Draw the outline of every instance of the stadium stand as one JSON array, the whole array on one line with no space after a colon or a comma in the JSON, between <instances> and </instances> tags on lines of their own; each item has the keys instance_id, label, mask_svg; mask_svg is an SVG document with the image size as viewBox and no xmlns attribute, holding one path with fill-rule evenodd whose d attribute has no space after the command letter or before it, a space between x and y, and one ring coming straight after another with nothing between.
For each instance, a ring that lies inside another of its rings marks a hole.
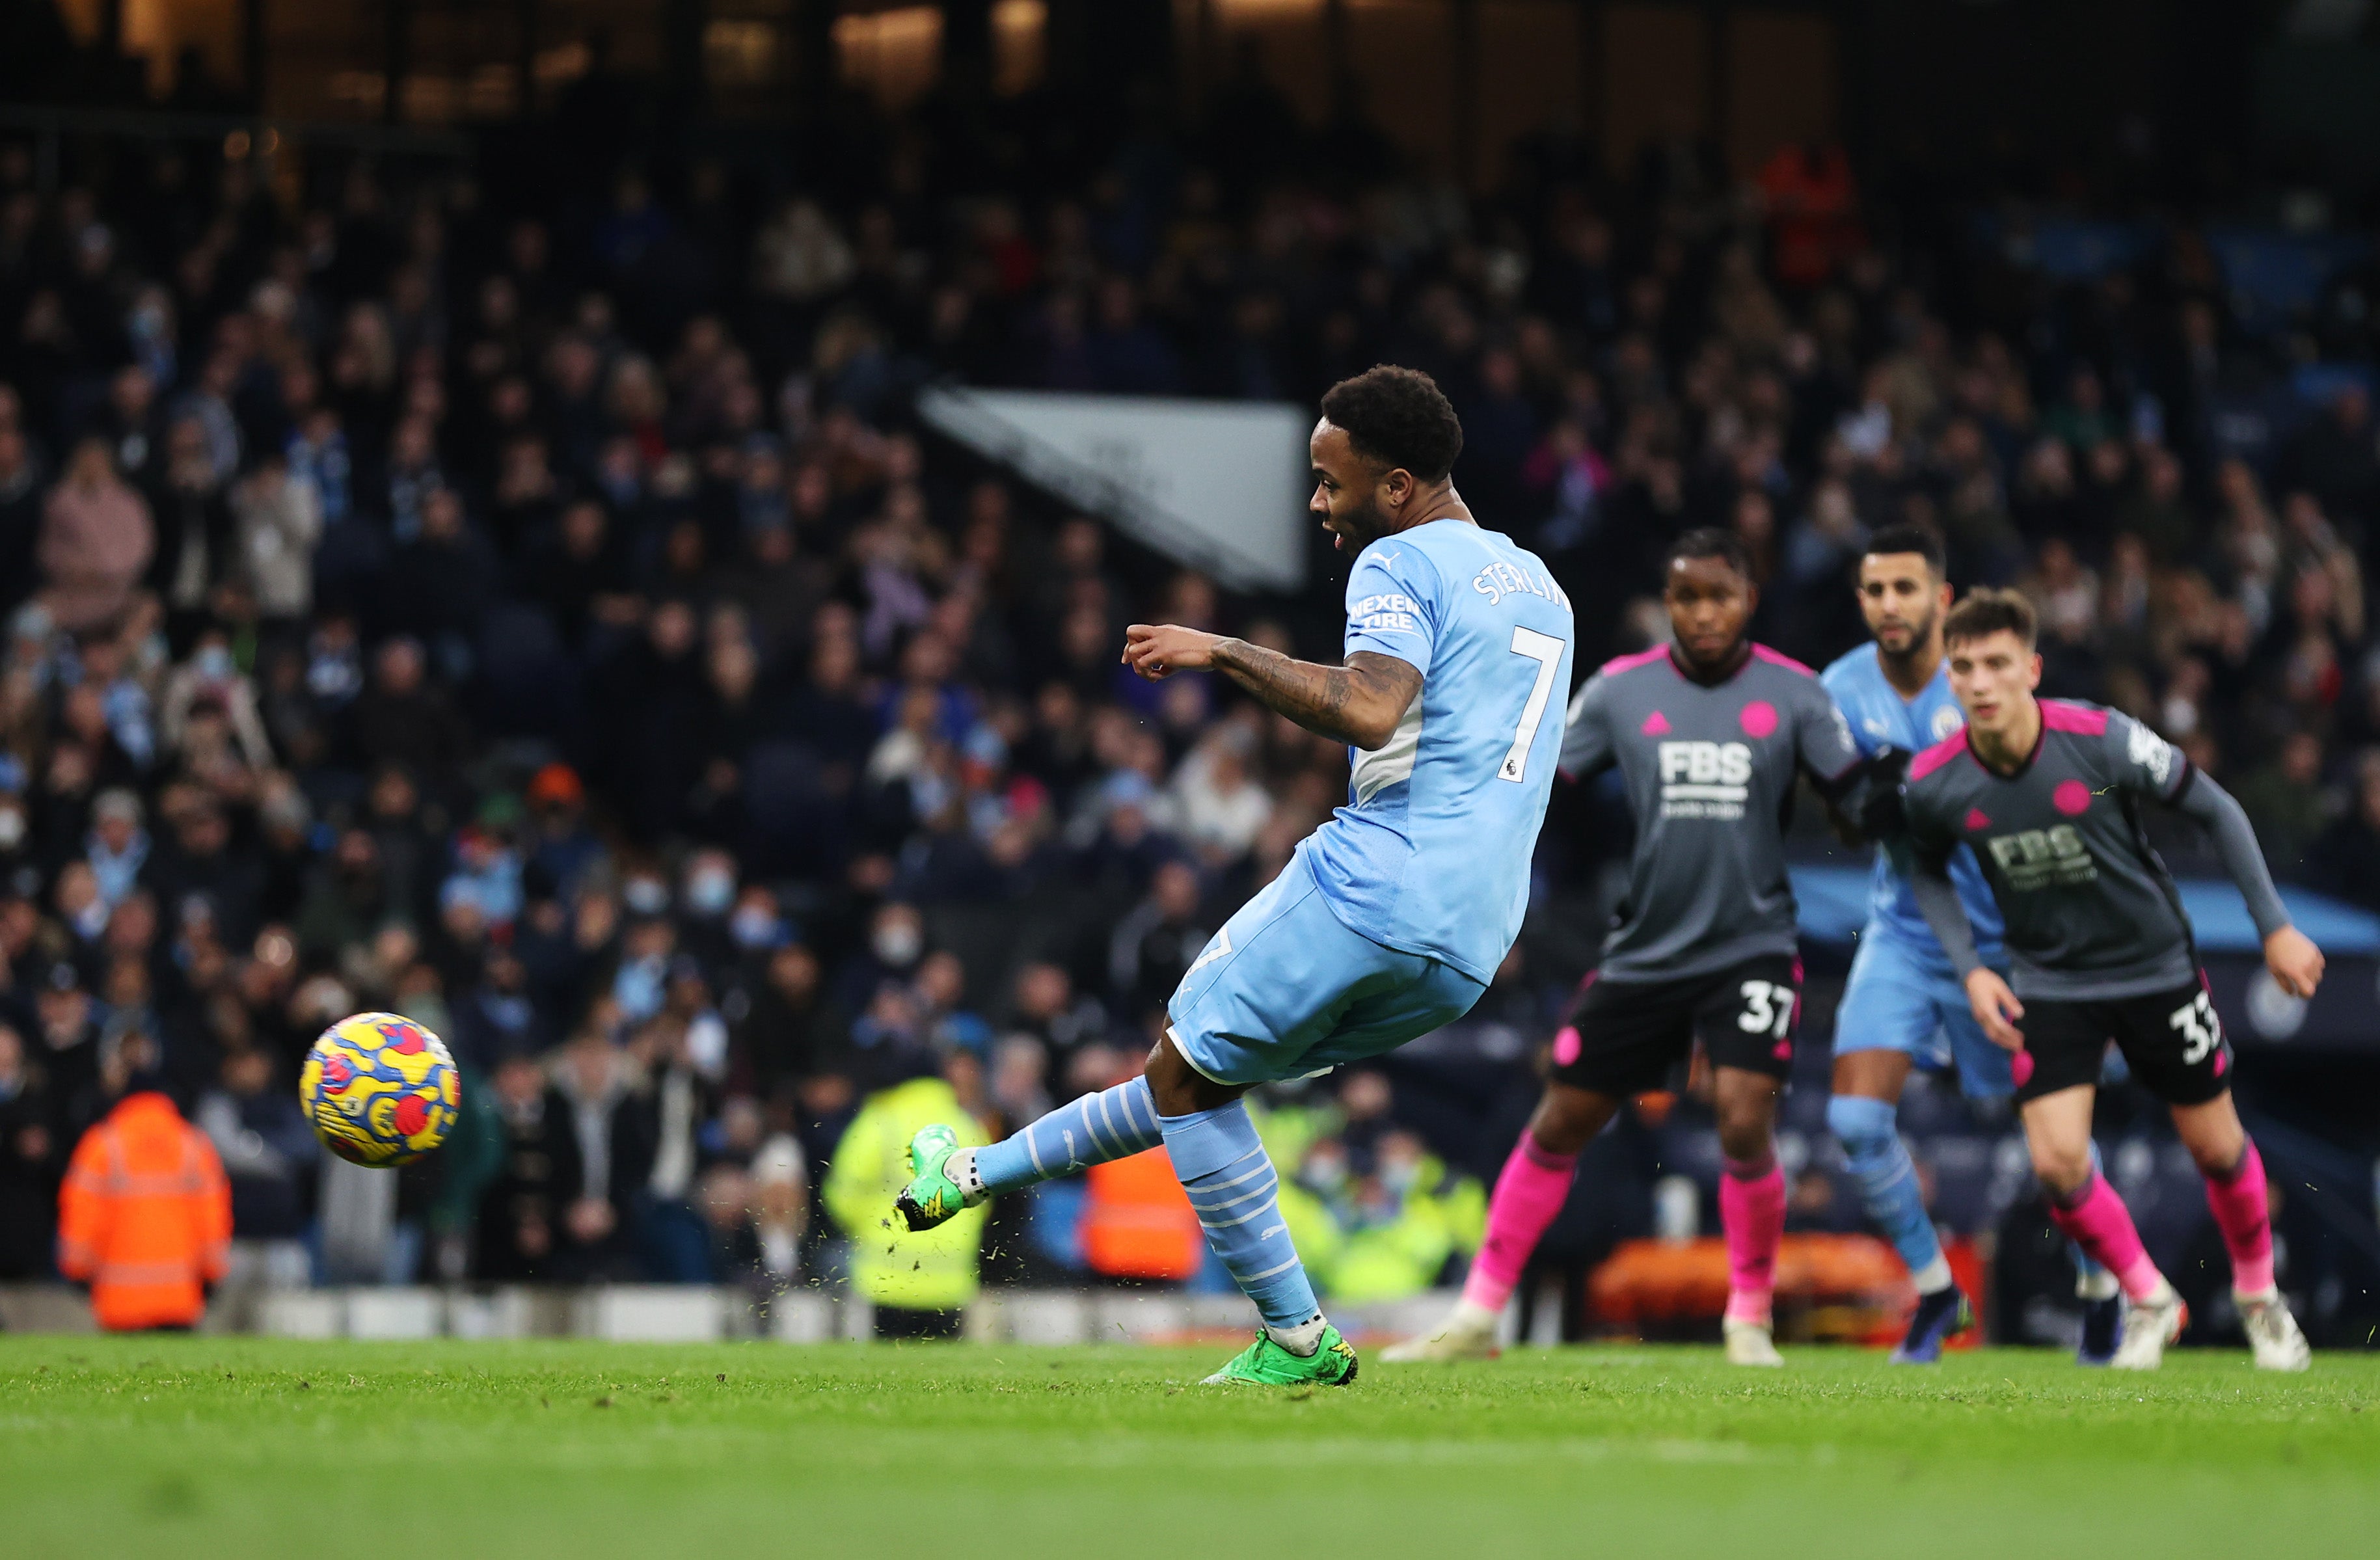
<instances>
[{"instance_id":1,"label":"stadium stand","mask_svg":"<svg viewBox=\"0 0 2380 1560\"><path fill-rule=\"evenodd\" d=\"M1682 148L1620 179L1542 148L1475 199L1408 174L1384 147L1252 163L1240 136L1130 132L987 192L959 121L916 115L847 147L830 179L688 153L487 195L467 161L332 151L275 173L250 149L129 137L61 170L0 134L0 1280L54 1277L59 1180L147 1046L231 1178L235 1283L835 1285L848 1264L820 1202L844 1130L881 1087L936 1072L991 1132L1131 1073L1183 965L1344 791L1345 754L1189 677L1151 690L1114 665L1126 621L1195 621L1331 658L1339 615L1325 551L1304 595L1228 593L922 428L913 400L929 383L1312 403L1336 377L1386 360L1431 371L1465 419L1459 484L1475 510L1550 560L1577 606L1584 664L1646 643L1660 550L1685 526L1731 526L1757 560L1761 638L1820 664L1860 636L1848 574L1871 528L1918 518L1947 536L1958 581L2017 585L2042 609L2051 690L2138 713L2238 792L2291 891L2325 900L2368 962L2380 901L2380 657L2367 587L2380 537L2370 245L2138 203L1878 200L1837 150L1764 175L1771 212ZM1534 1058L1598 933L1621 840L1610 796L1559 796L1530 928L1480 1010L1402 1057L1272 1099L1266 1124L1321 1281L1408 1293L1459 1272L1480 1194L1535 1093ZM1599 1144L1539 1260L1573 1332L1660 1312L1702 1269L1623 1242L1710 1227L1718 1149L1692 1096L1652 1100ZM326 1022L371 1007L403 1011L445 1036L471 1081L466 1126L442 1155L395 1176L324 1161L289 1099L297 1058ZM2007 1336L2054 1335L2058 1285L2010 1129L1941 1093L1906 1107L1944 1225L2000 1255L1991 1310ZM1129 1178L993 1209L986 1283L1095 1285L1200 1265ZM2341 1125L2319 1069L2374 1070L2370 969L2318 1064L2260 1046L2242 1070L2268 1155L2369 1191L2371 1123ZM2380 1250L2367 1197L2288 1191L2277 1218L2315 1343L2363 1339ZM2119 1099L2103 1121L2110 1169L2171 1271L2206 1233L2187 1160ZM1786 1113L1800 1271L1865 1271L1831 1242L1861 1223L1822 1127L1823 1070ZM1796 840L1815 874L1853 866L1805 820Z\"/></svg>"}]
</instances>

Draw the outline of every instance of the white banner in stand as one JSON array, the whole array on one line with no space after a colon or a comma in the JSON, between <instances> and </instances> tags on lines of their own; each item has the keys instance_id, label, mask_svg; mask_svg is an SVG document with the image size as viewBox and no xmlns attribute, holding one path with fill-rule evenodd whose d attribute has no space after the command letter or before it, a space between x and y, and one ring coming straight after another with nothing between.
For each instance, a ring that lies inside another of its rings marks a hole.
<instances>
[{"instance_id":1,"label":"white banner in stand","mask_svg":"<svg viewBox=\"0 0 2380 1560\"><path fill-rule=\"evenodd\" d=\"M937 386L919 396L919 412L929 425L1077 507L1103 516L1137 539L1235 589L1287 592L1302 587L1305 575L1310 413L1293 405L1113 396L1054 392L994 391Z\"/></svg>"}]
</instances>

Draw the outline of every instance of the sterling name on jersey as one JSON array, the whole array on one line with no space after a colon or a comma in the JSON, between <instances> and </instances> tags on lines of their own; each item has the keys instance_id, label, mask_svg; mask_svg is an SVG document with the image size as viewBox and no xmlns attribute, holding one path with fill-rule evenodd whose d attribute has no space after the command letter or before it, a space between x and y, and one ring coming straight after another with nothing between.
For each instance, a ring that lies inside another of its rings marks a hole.
<instances>
[{"instance_id":1,"label":"sterling name on jersey","mask_svg":"<svg viewBox=\"0 0 2380 1560\"><path fill-rule=\"evenodd\" d=\"M1915 698L1904 698L1884 675L1876 644L1869 642L1832 662L1820 678L1846 720L1853 741L1864 757L1872 758L1886 748L1896 748L1912 756L1964 731L1964 717L1949 687L1947 657ZM1905 840L1879 844L1873 873L1866 935L1886 937L1947 972L1949 964L1916 902L1909 879ZM1949 872L1973 929L1978 953L1987 964L2000 963L2001 914L1972 852L1962 846L1951 853Z\"/></svg>"},{"instance_id":2,"label":"sterling name on jersey","mask_svg":"<svg viewBox=\"0 0 2380 1560\"><path fill-rule=\"evenodd\" d=\"M1386 947L1438 959L1487 984L1516 938L1528 901L1532 859L1560 751L1562 701L1572 673L1574 630L1571 605L1539 559L1505 537L1463 520L1440 519L1373 541L1349 572L1344 649L1393 656L1422 671L1422 686L1390 741L1378 751L1351 750L1350 798L1304 845L1325 899L1347 928Z\"/></svg>"},{"instance_id":3,"label":"sterling name on jersey","mask_svg":"<svg viewBox=\"0 0 2380 1560\"><path fill-rule=\"evenodd\" d=\"M2004 917L2012 986L2020 997L2070 1000L2114 998L2168 991L2197 977L2191 931L2170 877L2141 831L2140 802L2174 803L2191 783L2191 766L2177 747L2126 715L2092 705L2043 699L2041 736L2033 754L2014 775L1998 774L1982 763L1963 732L1928 748L1911 762L1904 791L1912 843L1921 864L1937 865L1961 843L1972 848Z\"/></svg>"},{"instance_id":4,"label":"sterling name on jersey","mask_svg":"<svg viewBox=\"0 0 2380 1560\"><path fill-rule=\"evenodd\" d=\"M1667 980L1708 973L1762 954L1792 954L1797 948L1796 912L1784 857L1783 831L1799 768L1806 768L1824 784L1840 781L1862 762L1841 715L1810 669L1756 644L1742 670L1715 687L1696 683L1682 673L1665 647L1609 661L1580 691L1571 708L1561 757L1563 772L1576 780L1615 764L1622 776L1637 827L1627 903L1606 942L1599 971L1604 981Z\"/></svg>"}]
</instances>

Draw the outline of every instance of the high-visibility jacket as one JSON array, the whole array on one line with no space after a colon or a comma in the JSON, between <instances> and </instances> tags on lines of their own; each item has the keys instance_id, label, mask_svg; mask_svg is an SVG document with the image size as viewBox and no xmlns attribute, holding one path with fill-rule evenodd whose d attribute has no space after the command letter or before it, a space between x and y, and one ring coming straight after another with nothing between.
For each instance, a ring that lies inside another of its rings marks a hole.
<instances>
[{"instance_id":1,"label":"high-visibility jacket","mask_svg":"<svg viewBox=\"0 0 2380 1560\"><path fill-rule=\"evenodd\" d=\"M978 1203L929 1231L910 1233L894 1212L894 1199L909 1179L905 1150L916 1132L937 1122L952 1127L961 1146L980 1147L989 1141L950 1084L939 1077L920 1077L869 1094L832 1155L821 1194L826 1209L850 1238L849 1269L854 1286L875 1304L908 1310L958 1310L973 1302L979 1289L979 1246L989 1209Z\"/></svg>"},{"instance_id":2,"label":"high-visibility jacket","mask_svg":"<svg viewBox=\"0 0 2380 1560\"><path fill-rule=\"evenodd\" d=\"M144 1092L128 1095L84 1135L72 1155L61 1193L57 1266L67 1277L90 1283L94 1316L102 1327L114 1330L196 1324L205 1310L202 1286L221 1281L227 1268L231 1224L230 1187L218 1155L203 1133L186 1122L164 1094Z\"/></svg>"}]
</instances>

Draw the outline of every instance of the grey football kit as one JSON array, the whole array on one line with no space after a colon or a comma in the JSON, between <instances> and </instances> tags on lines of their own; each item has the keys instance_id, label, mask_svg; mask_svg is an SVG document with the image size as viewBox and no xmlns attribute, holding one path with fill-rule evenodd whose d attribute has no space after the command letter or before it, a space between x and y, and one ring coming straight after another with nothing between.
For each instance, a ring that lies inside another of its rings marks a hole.
<instances>
[{"instance_id":1,"label":"grey football kit","mask_svg":"<svg viewBox=\"0 0 2380 1560\"><path fill-rule=\"evenodd\" d=\"M1619 769L1637 827L1627 898L1579 1001L1572 1024L1557 1035L1555 1077L1567 1083L1622 1097L1659 1087L1698 1038L1713 1062L1782 1076L1790 1070L1801 983L1796 915L1782 844L1799 772L1805 769L1830 796L1852 783L1864 767L1840 713L1810 669L1756 644L1740 670L1707 685L1684 674L1666 646L1608 662L1580 691L1570 707L1560 768L1574 780L1611 767Z\"/></svg>"},{"instance_id":2,"label":"grey football kit","mask_svg":"<svg viewBox=\"0 0 2380 1560\"><path fill-rule=\"evenodd\" d=\"M2005 918L2011 986L2027 1010L2020 1024L2026 1048L2016 1068L2020 1101L2096 1080L2106 1041L2117 1041L2136 1076L2168 1103L2201 1104L2228 1089L2231 1056L2200 973L2190 925L2170 876L2144 837L2140 808L2148 802L2181 810L2206 827L2263 937L2289 924L2251 828L2237 802L2158 734L2122 713L2072 701L2040 700L2042 729L2034 752L2011 773L1985 766L1963 732L1918 755L1909 765L1904 797L1918 901L1962 980L1980 961L1945 864L1959 843L1969 845Z\"/></svg>"}]
</instances>

